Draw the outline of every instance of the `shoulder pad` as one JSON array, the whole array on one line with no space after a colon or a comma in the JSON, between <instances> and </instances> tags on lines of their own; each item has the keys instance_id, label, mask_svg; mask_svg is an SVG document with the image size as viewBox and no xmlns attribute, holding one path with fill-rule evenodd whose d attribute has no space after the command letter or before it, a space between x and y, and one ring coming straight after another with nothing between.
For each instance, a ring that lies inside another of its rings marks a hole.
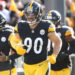
<instances>
[{"instance_id":1,"label":"shoulder pad","mask_svg":"<svg viewBox=\"0 0 75 75\"><path fill-rule=\"evenodd\" d=\"M42 20L43 23L48 26L48 32L54 32L55 30L55 25L49 20Z\"/></svg>"},{"instance_id":2,"label":"shoulder pad","mask_svg":"<svg viewBox=\"0 0 75 75\"><path fill-rule=\"evenodd\" d=\"M48 32L54 32L55 30L55 25L52 23L49 25Z\"/></svg>"},{"instance_id":3,"label":"shoulder pad","mask_svg":"<svg viewBox=\"0 0 75 75\"><path fill-rule=\"evenodd\" d=\"M66 29L65 34L65 36L74 35L74 32L72 28L68 26L61 26Z\"/></svg>"},{"instance_id":4,"label":"shoulder pad","mask_svg":"<svg viewBox=\"0 0 75 75\"><path fill-rule=\"evenodd\" d=\"M22 20L19 22L18 23L15 27L14 29L16 33L17 31L18 33L18 28L20 28L22 26L20 25L29 24L25 21Z\"/></svg>"}]
</instances>

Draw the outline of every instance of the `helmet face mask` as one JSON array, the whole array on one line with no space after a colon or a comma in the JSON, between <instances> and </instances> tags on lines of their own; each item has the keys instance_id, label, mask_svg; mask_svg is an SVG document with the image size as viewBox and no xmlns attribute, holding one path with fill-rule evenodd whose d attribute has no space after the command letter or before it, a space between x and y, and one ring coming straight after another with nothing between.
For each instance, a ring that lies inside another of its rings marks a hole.
<instances>
[{"instance_id":1,"label":"helmet face mask","mask_svg":"<svg viewBox=\"0 0 75 75\"><path fill-rule=\"evenodd\" d=\"M35 24L36 20L36 15L35 14L31 14L27 13L26 15L27 19L27 22L31 25Z\"/></svg>"},{"instance_id":2,"label":"helmet face mask","mask_svg":"<svg viewBox=\"0 0 75 75\"><path fill-rule=\"evenodd\" d=\"M32 25L36 24L36 22L40 21L42 18L42 9L40 5L36 2L31 3L30 1L25 8L24 13L26 21L30 24L28 25Z\"/></svg>"}]
</instances>

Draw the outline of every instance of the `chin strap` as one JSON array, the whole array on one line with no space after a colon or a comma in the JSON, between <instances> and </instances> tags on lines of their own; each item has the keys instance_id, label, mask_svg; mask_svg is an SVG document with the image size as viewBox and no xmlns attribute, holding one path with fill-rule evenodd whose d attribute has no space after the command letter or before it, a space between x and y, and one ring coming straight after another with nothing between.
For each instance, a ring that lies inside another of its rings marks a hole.
<instances>
[{"instance_id":1,"label":"chin strap","mask_svg":"<svg viewBox=\"0 0 75 75\"><path fill-rule=\"evenodd\" d=\"M31 22L27 21L31 27L32 26L35 24L36 24L36 20L35 20Z\"/></svg>"}]
</instances>

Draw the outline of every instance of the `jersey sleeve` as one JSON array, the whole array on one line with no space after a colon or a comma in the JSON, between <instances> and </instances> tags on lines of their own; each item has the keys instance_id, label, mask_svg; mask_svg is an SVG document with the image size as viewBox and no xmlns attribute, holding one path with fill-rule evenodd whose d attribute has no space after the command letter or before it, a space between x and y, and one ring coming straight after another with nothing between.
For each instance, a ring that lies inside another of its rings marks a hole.
<instances>
[{"instance_id":1,"label":"jersey sleeve","mask_svg":"<svg viewBox=\"0 0 75 75\"><path fill-rule=\"evenodd\" d=\"M26 53L26 49L23 48L24 45L22 44L21 39L19 39L15 36L17 35L11 34L9 39L11 39L9 41L11 45L11 47L18 53L16 54L22 55Z\"/></svg>"},{"instance_id":2,"label":"jersey sleeve","mask_svg":"<svg viewBox=\"0 0 75 75\"><path fill-rule=\"evenodd\" d=\"M48 32L54 32L55 30L55 25L52 23L49 25Z\"/></svg>"},{"instance_id":3,"label":"jersey sleeve","mask_svg":"<svg viewBox=\"0 0 75 75\"><path fill-rule=\"evenodd\" d=\"M19 32L19 28L20 30L22 25L23 25L24 21L21 21L17 24L16 25L14 29L14 31L18 33Z\"/></svg>"},{"instance_id":4,"label":"jersey sleeve","mask_svg":"<svg viewBox=\"0 0 75 75\"><path fill-rule=\"evenodd\" d=\"M65 36L67 36L71 35L71 37L74 33L72 28L70 27L68 27L65 33Z\"/></svg>"}]
</instances>

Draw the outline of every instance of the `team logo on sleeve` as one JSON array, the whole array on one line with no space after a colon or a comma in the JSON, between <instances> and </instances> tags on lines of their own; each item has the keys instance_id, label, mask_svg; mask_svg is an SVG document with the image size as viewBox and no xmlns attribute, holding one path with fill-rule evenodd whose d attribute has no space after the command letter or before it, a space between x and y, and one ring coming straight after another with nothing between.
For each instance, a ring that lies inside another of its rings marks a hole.
<instances>
[{"instance_id":1,"label":"team logo on sleeve","mask_svg":"<svg viewBox=\"0 0 75 75\"><path fill-rule=\"evenodd\" d=\"M2 42L6 42L6 37L2 37L1 40Z\"/></svg>"},{"instance_id":2,"label":"team logo on sleeve","mask_svg":"<svg viewBox=\"0 0 75 75\"><path fill-rule=\"evenodd\" d=\"M43 29L41 29L40 32L41 35L44 35L45 34L45 30Z\"/></svg>"}]
</instances>

